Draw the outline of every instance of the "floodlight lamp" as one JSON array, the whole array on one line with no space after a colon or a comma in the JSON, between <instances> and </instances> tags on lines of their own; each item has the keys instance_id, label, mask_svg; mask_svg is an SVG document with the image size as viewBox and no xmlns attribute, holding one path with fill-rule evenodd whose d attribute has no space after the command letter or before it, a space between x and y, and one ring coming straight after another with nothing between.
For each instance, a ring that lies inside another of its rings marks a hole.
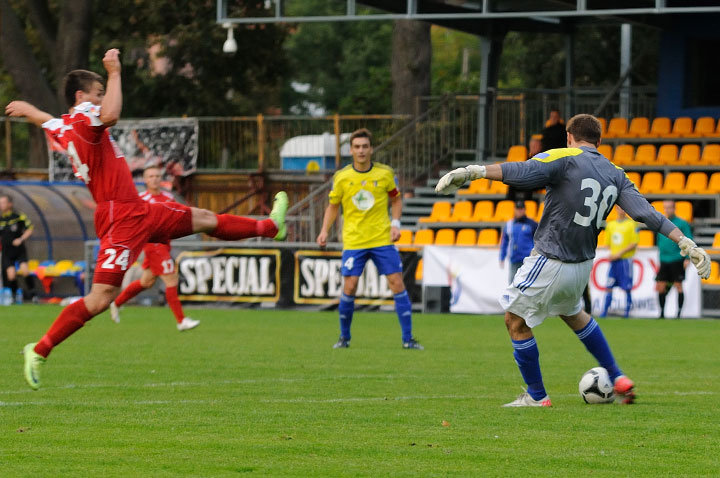
<instances>
[{"instance_id":1,"label":"floodlight lamp","mask_svg":"<svg viewBox=\"0 0 720 478\"><path fill-rule=\"evenodd\" d=\"M222 27L227 28L228 32L227 38L223 45L222 50L225 53L231 54L237 52L237 43L234 37L234 27L229 23L225 23Z\"/></svg>"}]
</instances>

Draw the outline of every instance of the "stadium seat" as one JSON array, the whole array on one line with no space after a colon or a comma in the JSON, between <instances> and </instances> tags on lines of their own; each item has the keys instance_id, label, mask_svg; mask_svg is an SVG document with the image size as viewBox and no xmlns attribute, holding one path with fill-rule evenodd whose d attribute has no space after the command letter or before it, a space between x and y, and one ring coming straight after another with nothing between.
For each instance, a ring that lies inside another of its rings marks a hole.
<instances>
[{"instance_id":1,"label":"stadium seat","mask_svg":"<svg viewBox=\"0 0 720 478\"><path fill-rule=\"evenodd\" d=\"M712 249L720 249L720 232L716 232L714 236L714 237L712 245Z\"/></svg>"},{"instance_id":2,"label":"stadium seat","mask_svg":"<svg viewBox=\"0 0 720 478\"><path fill-rule=\"evenodd\" d=\"M655 145L651 144L643 144L639 145L635 153L633 164L646 165L652 165L656 163L656 149Z\"/></svg>"},{"instance_id":3,"label":"stadium seat","mask_svg":"<svg viewBox=\"0 0 720 478\"><path fill-rule=\"evenodd\" d=\"M477 245L477 231L474 229L462 229L457 233L456 240L456 246L473 246Z\"/></svg>"},{"instance_id":4,"label":"stadium seat","mask_svg":"<svg viewBox=\"0 0 720 478\"><path fill-rule=\"evenodd\" d=\"M605 220L607 221L607 222L616 220L618 215L616 207L613 207L608 215Z\"/></svg>"},{"instance_id":5,"label":"stadium seat","mask_svg":"<svg viewBox=\"0 0 720 478\"><path fill-rule=\"evenodd\" d=\"M492 181L489 189L489 193L494 194L503 194L503 195L507 194L508 189L507 185L500 181Z\"/></svg>"},{"instance_id":6,"label":"stadium seat","mask_svg":"<svg viewBox=\"0 0 720 478\"><path fill-rule=\"evenodd\" d=\"M597 247L607 247L606 240L606 231L603 229L599 231L599 232L597 240Z\"/></svg>"},{"instance_id":7,"label":"stadium seat","mask_svg":"<svg viewBox=\"0 0 720 478\"><path fill-rule=\"evenodd\" d=\"M455 231L452 229L441 229L436 232L434 243L436 245L451 246L455 244Z\"/></svg>"},{"instance_id":8,"label":"stadium seat","mask_svg":"<svg viewBox=\"0 0 720 478\"><path fill-rule=\"evenodd\" d=\"M644 134L649 133L650 125L649 119L646 117L636 117L631 120L629 127L626 133L622 134L618 134L617 137L624 138L624 137L631 138L638 137Z\"/></svg>"},{"instance_id":9,"label":"stadium seat","mask_svg":"<svg viewBox=\"0 0 720 478\"><path fill-rule=\"evenodd\" d=\"M711 270L710 275L707 279L703 279L704 283L712 284L716 284L720 283L720 264L715 261L711 261Z\"/></svg>"},{"instance_id":10,"label":"stadium seat","mask_svg":"<svg viewBox=\"0 0 720 478\"><path fill-rule=\"evenodd\" d=\"M664 208L663 201L661 200L655 200L657 201L653 201L650 203L652 207L662 214L664 215Z\"/></svg>"},{"instance_id":11,"label":"stadium seat","mask_svg":"<svg viewBox=\"0 0 720 478\"><path fill-rule=\"evenodd\" d=\"M413 245L418 246L432 245L434 241L434 234L433 230L429 229L421 229L416 231L413 242Z\"/></svg>"},{"instance_id":12,"label":"stadium seat","mask_svg":"<svg viewBox=\"0 0 720 478\"><path fill-rule=\"evenodd\" d=\"M423 260L421 257L418 261L416 268L415 274L415 278L416 282L421 282L423 278Z\"/></svg>"},{"instance_id":13,"label":"stadium seat","mask_svg":"<svg viewBox=\"0 0 720 478\"><path fill-rule=\"evenodd\" d=\"M675 205L676 209L675 212L677 216L691 223L693 220L693 207L691 202L687 201L677 201Z\"/></svg>"},{"instance_id":14,"label":"stadium seat","mask_svg":"<svg viewBox=\"0 0 720 478\"><path fill-rule=\"evenodd\" d=\"M39 265L39 261L35 259L31 259L29 260L28 261L28 269L30 273L33 273L37 268Z\"/></svg>"},{"instance_id":15,"label":"stadium seat","mask_svg":"<svg viewBox=\"0 0 720 478\"><path fill-rule=\"evenodd\" d=\"M535 221L539 223L541 219L542 215L544 211L544 202L541 202L539 205L537 213L535 217L534 216Z\"/></svg>"},{"instance_id":16,"label":"stadium seat","mask_svg":"<svg viewBox=\"0 0 720 478\"><path fill-rule=\"evenodd\" d=\"M612 160L614 164L619 165L624 165L629 164L633 162L634 154L634 149L632 145L624 144L616 147L614 151Z\"/></svg>"},{"instance_id":17,"label":"stadium seat","mask_svg":"<svg viewBox=\"0 0 720 478\"><path fill-rule=\"evenodd\" d=\"M492 221L499 222L505 222L513 218L514 212L514 205L513 201L507 200L501 200L497 205L493 216Z\"/></svg>"},{"instance_id":18,"label":"stadium seat","mask_svg":"<svg viewBox=\"0 0 720 478\"><path fill-rule=\"evenodd\" d=\"M671 122L670 118L666 117L657 117L652 120L650 131L647 135L640 135L640 137L646 137L655 138L662 137L670 133L671 129Z\"/></svg>"},{"instance_id":19,"label":"stadium seat","mask_svg":"<svg viewBox=\"0 0 720 478\"><path fill-rule=\"evenodd\" d=\"M525 201L526 209L526 216L530 218L534 218L536 216L538 207L536 202L532 200L527 200Z\"/></svg>"},{"instance_id":20,"label":"stadium seat","mask_svg":"<svg viewBox=\"0 0 720 478\"><path fill-rule=\"evenodd\" d=\"M400 232L400 237L395 243L396 246L408 246L412 245L412 238L413 236L412 231L405 229L401 229Z\"/></svg>"},{"instance_id":21,"label":"stadium seat","mask_svg":"<svg viewBox=\"0 0 720 478\"><path fill-rule=\"evenodd\" d=\"M692 134L693 130L693 123L691 117L679 117L674 120L672 131L668 134L664 135L664 137L676 138L679 137L685 137Z\"/></svg>"},{"instance_id":22,"label":"stadium seat","mask_svg":"<svg viewBox=\"0 0 720 478\"><path fill-rule=\"evenodd\" d=\"M640 173L636 172L626 172L626 174L629 180L635 184L636 188L639 188L639 186L641 182L641 177Z\"/></svg>"},{"instance_id":23,"label":"stadium seat","mask_svg":"<svg viewBox=\"0 0 720 478\"><path fill-rule=\"evenodd\" d=\"M431 212L430 216L426 217L422 217L417 220L421 223L438 222L447 222L450 220L451 212L451 204L449 201L445 201L439 200L434 203Z\"/></svg>"},{"instance_id":24,"label":"stadium seat","mask_svg":"<svg viewBox=\"0 0 720 478\"><path fill-rule=\"evenodd\" d=\"M641 185L638 191L642 194L652 194L661 192L663 181L663 175L659 172L648 172L644 174Z\"/></svg>"},{"instance_id":25,"label":"stadium seat","mask_svg":"<svg viewBox=\"0 0 720 478\"><path fill-rule=\"evenodd\" d=\"M450 218L450 222L466 222L472 220L473 210L473 204L469 201L460 201L455 203L453 207L452 214Z\"/></svg>"},{"instance_id":26,"label":"stadium seat","mask_svg":"<svg viewBox=\"0 0 720 478\"><path fill-rule=\"evenodd\" d=\"M601 144L597 149L599 153L608 159L612 160L612 152L613 154L612 146L608 144Z\"/></svg>"},{"instance_id":27,"label":"stadium seat","mask_svg":"<svg viewBox=\"0 0 720 478\"><path fill-rule=\"evenodd\" d=\"M528 159L528 152L526 147L522 145L517 145L510 147L507 156L507 162L517 162L524 161Z\"/></svg>"},{"instance_id":28,"label":"stadium seat","mask_svg":"<svg viewBox=\"0 0 720 478\"><path fill-rule=\"evenodd\" d=\"M677 164L684 165L694 165L699 164L700 160L701 153L700 146L696 144L684 144L680 150Z\"/></svg>"},{"instance_id":29,"label":"stadium seat","mask_svg":"<svg viewBox=\"0 0 720 478\"><path fill-rule=\"evenodd\" d=\"M458 190L458 194L462 195L467 194L484 194L488 193L490 182L489 180L483 178L472 181L467 189Z\"/></svg>"},{"instance_id":30,"label":"stadium seat","mask_svg":"<svg viewBox=\"0 0 720 478\"><path fill-rule=\"evenodd\" d=\"M671 194L678 194L684 192L685 182L685 175L681 172L669 172L665 178L663 186L661 192Z\"/></svg>"},{"instance_id":31,"label":"stadium seat","mask_svg":"<svg viewBox=\"0 0 720 478\"><path fill-rule=\"evenodd\" d=\"M494 214L494 202L487 200L484 200L476 202L472 218L472 221L483 222L487 221L491 221Z\"/></svg>"},{"instance_id":32,"label":"stadium seat","mask_svg":"<svg viewBox=\"0 0 720 478\"><path fill-rule=\"evenodd\" d=\"M605 137L608 138L622 137L621 135L627 134L628 125L627 118L617 117L611 119L608 125L607 130Z\"/></svg>"},{"instance_id":33,"label":"stadium seat","mask_svg":"<svg viewBox=\"0 0 720 478\"><path fill-rule=\"evenodd\" d=\"M691 136L694 137L711 137L716 135L715 130L716 125L714 118L710 117L702 117L697 119L694 130Z\"/></svg>"},{"instance_id":34,"label":"stadium seat","mask_svg":"<svg viewBox=\"0 0 720 478\"><path fill-rule=\"evenodd\" d=\"M674 165L678 164L678 146L674 144L664 144L659 148L656 160L657 165Z\"/></svg>"},{"instance_id":35,"label":"stadium seat","mask_svg":"<svg viewBox=\"0 0 720 478\"><path fill-rule=\"evenodd\" d=\"M696 171L689 174L686 182L685 189L685 193L692 194L703 194L707 190L708 184L708 178L705 172Z\"/></svg>"},{"instance_id":36,"label":"stadium seat","mask_svg":"<svg viewBox=\"0 0 720 478\"><path fill-rule=\"evenodd\" d=\"M707 144L703 149L701 158L700 163L704 165L720 165L720 144Z\"/></svg>"},{"instance_id":37,"label":"stadium seat","mask_svg":"<svg viewBox=\"0 0 720 478\"><path fill-rule=\"evenodd\" d=\"M655 239L654 236L654 232L646 229L638 231L638 247L653 247Z\"/></svg>"},{"instance_id":38,"label":"stadium seat","mask_svg":"<svg viewBox=\"0 0 720 478\"><path fill-rule=\"evenodd\" d=\"M606 137L607 131L607 121L605 118L599 117L597 118L601 125L601 131L602 137Z\"/></svg>"},{"instance_id":39,"label":"stadium seat","mask_svg":"<svg viewBox=\"0 0 720 478\"><path fill-rule=\"evenodd\" d=\"M496 246L499 242L499 234L497 229L481 229L478 235L477 246Z\"/></svg>"}]
</instances>

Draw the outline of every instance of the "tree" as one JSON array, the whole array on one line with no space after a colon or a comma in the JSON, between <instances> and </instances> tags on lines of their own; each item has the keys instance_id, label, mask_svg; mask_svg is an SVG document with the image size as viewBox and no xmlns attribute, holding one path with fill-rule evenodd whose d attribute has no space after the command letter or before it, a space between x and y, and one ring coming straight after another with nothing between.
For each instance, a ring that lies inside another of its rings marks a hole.
<instances>
[{"instance_id":1,"label":"tree","mask_svg":"<svg viewBox=\"0 0 720 478\"><path fill-rule=\"evenodd\" d=\"M392 53L393 107L393 114L409 114L418 113L416 106L416 98L429 95L431 86L430 76L431 56L430 24L422 22L407 20L395 20L393 28Z\"/></svg>"}]
</instances>

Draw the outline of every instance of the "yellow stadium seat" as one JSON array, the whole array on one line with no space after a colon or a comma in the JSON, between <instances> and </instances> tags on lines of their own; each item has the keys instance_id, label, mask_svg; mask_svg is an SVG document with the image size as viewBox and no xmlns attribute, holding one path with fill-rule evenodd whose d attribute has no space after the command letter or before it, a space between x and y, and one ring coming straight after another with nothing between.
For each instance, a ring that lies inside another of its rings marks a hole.
<instances>
[{"instance_id":1,"label":"yellow stadium seat","mask_svg":"<svg viewBox=\"0 0 720 478\"><path fill-rule=\"evenodd\" d=\"M693 207L691 202L687 201L677 201L675 204L675 214L679 217L689 222L693 222Z\"/></svg>"},{"instance_id":2,"label":"yellow stadium seat","mask_svg":"<svg viewBox=\"0 0 720 478\"><path fill-rule=\"evenodd\" d=\"M711 117L702 117L697 119L694 130L691 136L694 137L710 137L715 136L715 119Z\"/></svg>"},{"instance_id":3,"label":"yellow stadium seat","mask_svg":"<svg viewBox=\"0 0 720 478\"><path fill-rule=\"evenodd\" d=\"M61 275L69 271L73 268L74 264L74 262L70 260L59 260L55 265L55 272L57 275Z\"/></svg>"},{"instance_id":4,"label":"yellow stadium seat","mask_svg":"<svg viewBox=\"0 0 720 478\"><path fill-rule=\"evenodd\" d=\"M599 233L597 240L597 247L607 247L606 240L606 233L604 229L601 229Z\"/></svg>"},{"instance_id":5,"label":"yellow stadium seat","mask_svg":"<svg viewBox=\"0 0 720 478\"><path fill-rule=\"evenodd\" d=\"M499 242L499 234L497 229L481 229L478 235L477 245L482 246L496 246Z\"/></svg>"},{"instance_id":6,"label":"yellow stadium seat","mask_svg":"<svg viewBox=\"0 0 720 478\"><path fill-rule=\"evenodd\" d=\"M703 279L703 283L714 284L720 283L720 264L715 261L711 261L711 270L710 275L707 279Z\"/></svg>"},{"instance_id":7,"label":"yellow stadium seat","mask_svg":"<svg viewBox=\"0 0 720 478\"><path fill-rule=\"evenodd\" d=\"M477 243L477 231L474 229L462 229L457 233L456 240L456 246L475 246Z\"/></svg>"},{"instance_id":8,"label":"yellow stadium seat","mask_svg":"<svg viewBox=\"0 0 720 478\"><path fill-rule=\"evenodd\" d=\"M612 160L612 152L613 154L612 146L607 144L601 144L597 149L599 153L608 159Z\"/></svg>"},{"instance_id":9,"label":"yellow stadium seat","mask_svg":"<svg viewBox=\"0 0 720 478\"><path fill-rule=\"evenodd\" d=\"M455 231L452 229L441 229L437 231L434 242L435 245L454 245L455 241Z\"/></svg>"},{"instance_id":10,"label":"yellow stadium seat","mask_svg":"<svg viewBox=\"0 0 720 478\"><path fill-rule=\"evenodd\" d=\"M413 245L418 246L432 245L434 240L434 234L433 230L429 229L421 229L416 231L413 242Z\"/></svg>"},{"instance_id":11,"label":"yellow stadium seat","mask_svg":"<svg viewBox=\"0 0 720 478\"><path fill-rule=\"evenodd\" d=\"M613 207L610 212L606 218L606 220L607 222L616 220L618 215L616 207Z\"/></svg>"},{"instance_id":12,"label":"yellow stadium seat","mask_svg":"<svg viewBox=\"0 0 720 478\"><path fill-rule=\"evenodd\" d=\"M469 201L458 201L453 207L452 214L450 218L450 222L464 222L472 220L473 208L473 204Z\"/></svg>"},{"instance_id":13,"label":"yellow stadium seat","mask_svg":"<svg viewBox=\"0 0 720 478\"><path fill-rule=\"evenodd\" d=\"M490 182L489 180L483 178L472 181L467 189L458 190L458 194L462 195L465 194L483 194L488 193Z\"/></svg>"},{"instance_id":14,"label":"yellow stadium seat","mask_svg":"<svg viewBox=\"0 0 720 478\"><path fill-rule=\"evenodd\" d=\"M423 278L423 260L421 257L418 261L416 268L415 274L415 278L416 282L421 282Z\"/></svg>"},{"instance_id":15,"label":"yellow stadium seat","mask_svg":"<svg viewBox=\"0 0 720 478\"><path fill-rule=\"evenodd\" d=\"M663 186L661 192L671 194L678 194L683 192L685 185L685 177L683 173L675 171L677 172L670 172L665 178Z\"/></svg>"},{"instance_id":16,"label":"yellow stadium seat","mask_svg":"<svg viewBox=\"0 0 720 478\"><path fill-rule=\"evenodd\" d=\"M663 201L661 200L651 201L651 206L659 212L664 215L665 214Z\"/></svg>"},{"instance_id":17,"label":"yellow stadium seat","mask_svg":"<svg viewBox=\"0 0 720 478\"><path fill-rule=\"evenodd\" d=\"M507 162L517 162L524 161L528 159L528 155L527 148L522 145L517 145L510 147L507 156Z\"/></svg>"},{"instance_id":18,"label":"yellow stadium seat","mask_svg":"<svg viewBox=\"0 0 720 478\"><path fill-rule=\"evenodd\" d=\"M655 145L651 144L643 144L639 145L635 153L634 164L651 165L656 164L656 149Z\"/></svg>"},{"instance_id":19,"label":"yellow stadium seat","mask_svg":"<svg viewBox=\"0 0 720 478\"><path fill-rule=\"evenodd\" d=\"M544 202L541 202L539 205L536 217L534 218L536 222L540 222L540 220L544 211Z\"/></svg>"},{"instance_id":20,"label":"yellow stadium seat","mask_svg":"<svg viewBox=\"0 0 720 478\"><path fill-rule=\"evenodd\" d=\"M492 221L498 222L500 221L505 222L513 218L514 214L514 205L513 201L507 200L503 200L497 203L494 215Z\"/></svg>"},{"instance_id":21,"label":"yellow stadium seat","mask_svg":"<svg viewBox=\"0 0 720 478\"><path fill-rule=\"evenodd\" d=\"M647 135L640 135L640 137L651 137L653 138L662 137L670 133L672 124L670 118L666 117L658 117L652 120L650 131Z\"/></svg>"},{"instance_id":22,"label":"yellow stadium seat","mask_svg":"<svg viewBox=\"0 0 720 478\"><path fill-rule=\"evenodd\" d=\"M649 194L658 193L661 191L663 182L663 175L659 172L648 172L644 174L641 185L638 191L642 194Z\"/></svg>"},{"instance_id":23,"label":"yellow stadium seat","mask_svg":"<svg viewBox=\"0 0 720 478\"><path fill-rule=\"evenodd\" d=\"M627 119L621 117L617 117L611 119L608 125L607 132L605 135L606 138L612 138L619 137L627 133L628 126Z\"/></svg>"},{"instance_id":24,"label":"yellow stadium seat","mask_svg":"<svg viewBox=\"0 0 720 478\"><path fill-rule=\"evenodd\" d=\"M489 191L489 193L494 194L503 194L503 195L507 194L508 188L508 186L500 181L492 181Z\"/></svg>"},{"instance_id":25,"label":"yellow stadium seat","mask_svg":"<svg viewBox=\"0 0 720 478\"><path fill-rule=\"evenodd\" d=\"M720 144L708 144L703 148L702 155L700 161L703 165L720 165Z\"/></svg>"},{"instance_id":26,"label":"yellow stadium seat","mask_svg":"<svg viewBox=\"0 0 720 478\"><path fill-rule=\"evenodd\" d=\"M649 133L650 125L649 119L646 117L636 117L631 120L629 127L626 133L616 135L619 137L638 137L641 135Z\"/></svg>"},{"instance_id":27,"label":"yellow stadium seat","mask_svg":"<svg viewBox=\"0 0 720 478\"><path fill-rule=\"evenodd\" d=\"M628 164L633 162L634 154L634 149L632 145L624 144L616 147L614 151L613 158L613 163L617 165L621 165Z\"/></svg>"},{"instance_id":28,"label":"yellow stadium seat","mask_svg":"<svg viewBox=\"0 0 720 478\"><path fill-rule=\"evenodd\" d=\"M706 193L713 194L720 193L720 172L714 172L710 177L708 181L708 187Z\"/></svg>"},{"instance_id":29,"label":"yellow stadium seat","mask_svg":"<svg viewBox=\"0 0 720 478\"><path fill-rule=\"evenodd\" d=\"M654 247L654 232L645 229L638 232L638 247Z\"/></svg>"},{"instance_id":30,"label":"yellow stadium seat","mask_svg":"<svg viewBox=\"0 0 720 478\"><path fill-rule=\"evenodd\" d=\"M534 218L536 216L538 207L536 202L531 200L527 200L525 201L526 209L526 216L530 218Z\"/></svg>"},{"instance_id":31,"label":"yellow stadium seat","mask_svg":"<svg viewBox=\"0 0 720 478\"><path fill-rule=\"evenodd\" d=\"M626 174L629 180L635 184L636 188L640 188L639 187L641 181L641 178L640 173L636 172L626 172Z\"/></svg>"},{"instance_id":32,"label":"yellow stadium seat","mask_svg":"<svg viewBox=\"0 0 720 478\"><path fill-rule=\"evenodd\" d=\"M693 123L691 117L679 117L674 120L672 131L664 137L684 137L692 134L693 130Z\"/></svg>"},{"instance_id":33,"label":"yellow stadium seat","mask_svg":"<svg viewBox=\"0 0 720 478\"><path fill-rule=\"evenodd\" d=\"M685 187L685 193L692 194L700 194L704 193L707 189L708 183L708 178L705 172L696 171L689 174L687 180Z\"/></svg>"},{"instance_id":34,"label":"yellow stadium seat","mask_svg":"<svg viewBox=\"0 0 720 478\"><path fill-rule=\"evenodd\" d=\"M720 232L716 232L714 236L714 238L712 246L713 249L720 249Z\"/></svg>"},{"instance_id":35,"label":"yellow stadium seat","mask_svg":"<svg viewBox=\"0 0 720 478\"><path fill-rule=\"evenodd\" d=\"M692 165L700 163L700 157L701 153L700 146L696 144L684 144L680 150L677 164L686 165Z\"/></svg>"},{"instance_id":36,"label":"yellow stadium seat","mask_svg":"<svg viewBox=\"0 0 720 478\"><path fill-rule=\"evenodd\" d=\"M673 144L665 144L660 146L656 160L658 165L674 165L678 163L678 149L677 145Z\"/></svg>"},{"instance_id":37,"label":"yellow stadium seat","mask_svg":"<svg viewBox=\"0 0 720 478\"><path fill-rule=\"evenodd\" d=\"M472 221L482 222L487 221L491 221L494 214L494 202L487 200L484 200L476 202L472 218Z\"/></svg>"},{"instance_id":38,"label":"yellow stadium seat","mask_svg":"<svg viewBox=\"0 0 720 478\"><path fill-rule=\"evenodd\" d=\"M39 261L35 259L32 259L28 260L28 269L31 273L35 271L39 265Z\"/></svg>"},{"instance_id":39,"label":"yellow stadium seat","mask_svg":"<svg viewBox=\"0 0 720 478\"><path fill-rule=\"evenodd\" d=\"M433 205L430 216L418 218L420 223L439 222L446 222L450 220L451 210L451 205L449 201L436 201Z\"/></svg>"},{"instance_id":40,"label":"yellow stadium seat","mask_svg":"<svg viewBox=\"0 0 720 478\"><path fill-rule=\"evenodd\" d=\"M412 231L405 229L401 229L400 232L400 237L395 243L396 246L408 246L412 245L412 238L413 236Z\"/></svg>"},{"instance_id":41,"label":"yellow stadium seat","mask_svg":"<svg viewBox=\"0 0 720 478\"><path fill-rule=\"evenodd\" d=\"M607 131L607 121L605 118L599 117L597 118L601 125L601 131L602 137L606 137Z\"/></svg>"}]
</instances>

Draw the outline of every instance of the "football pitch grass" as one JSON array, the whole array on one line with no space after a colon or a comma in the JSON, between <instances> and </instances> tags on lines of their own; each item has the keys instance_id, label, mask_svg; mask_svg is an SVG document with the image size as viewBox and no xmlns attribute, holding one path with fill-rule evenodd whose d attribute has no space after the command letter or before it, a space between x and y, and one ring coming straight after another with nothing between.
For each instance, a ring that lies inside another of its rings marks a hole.
<instances>
[{"instance_id":1,"label":"football pitch grass","mask_svg":"<svg viewBox=\"0 0 720 478\"><path fill-rule=\"evenodd\" d=\"M22 345L41 337L60 309L54 306L23 306L0 308L0 425L0 476L519 476L717 476L720 465L720 365L719 361L720 321L706 320L661 321L608 319L600 323L624 371L636 381L639 399L637 405L586 405L576 392L580 375L596 364L572 332L558 319L550 319L536 330L546 385L554 408L510 409L500 407L521 392L521 381L501 316L415 315L415 331L426 351L401 350L397 320L392 313L356 313L350 349L332 350L337 334L337 313L278 310L189 309L189 315L202 321L198 329L179 334L167 308L126 307L117 326L105 312L55 350L43 368L43 388L33 393L22 378Z\"/></svg>"}]
</instances>

